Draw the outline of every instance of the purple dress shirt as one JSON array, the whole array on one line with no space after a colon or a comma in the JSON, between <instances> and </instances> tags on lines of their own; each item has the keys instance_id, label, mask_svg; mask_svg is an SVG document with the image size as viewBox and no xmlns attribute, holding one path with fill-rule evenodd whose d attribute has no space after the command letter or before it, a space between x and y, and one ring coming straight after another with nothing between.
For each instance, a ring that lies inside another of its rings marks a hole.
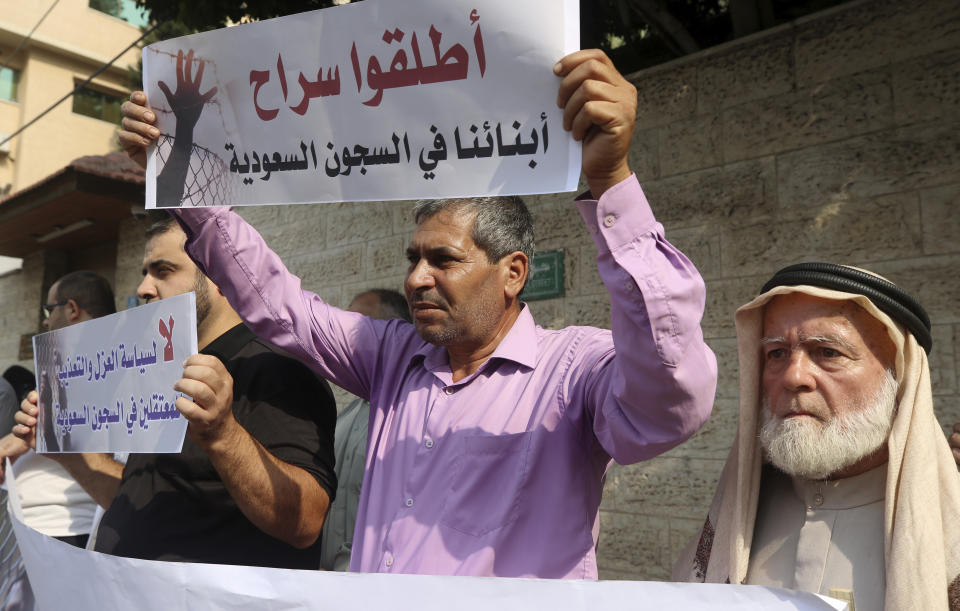
<instances>
[{"instance_id":1,"label":"purple dress shirt","mask_svg":"<svg viewBox=\"0 0 960 611\"><path fill-rule=\"evenodd\" d=\"M368 447L351 564L353 571L595 579L599 507L605 472L612 458L623 465L654 457L684 441L705 422L711 410L716 382L716 359L704 342L699 324L706 299L703 281L690 261L666 240L634 176L606 191L599 201L576 202L598 249L598 269L610 294L613 332L585 326L548 331L536 325L527 306L494 352L474 374L454 384L446 350L423 341L409 322L377 320L337 309L304 289L252 227L228 209L184 209L175 213L188 236L187 250L257 335L297 355L330 380L371 402Z\"/></svg>"}]
</instances>

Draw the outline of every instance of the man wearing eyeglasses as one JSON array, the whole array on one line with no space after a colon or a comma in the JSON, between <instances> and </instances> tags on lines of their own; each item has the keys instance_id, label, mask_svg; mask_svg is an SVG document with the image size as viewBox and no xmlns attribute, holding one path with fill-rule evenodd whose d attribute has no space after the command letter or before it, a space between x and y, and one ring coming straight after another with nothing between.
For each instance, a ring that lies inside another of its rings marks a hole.
<instances>
[{"instance_id":1,"label":"man wearing eyeglasses","mask_svg":"<svg viewBox=\"0 0 960 611\"><path fill-rule=\"evenodd\" d=\"M25 523L38 531L79 547L84 547L91 531L97 504L59 463L51 459L28 450L27 443L9 433L0 442L0 463L4 457L18 459L14 471L21 498ZM116 312L113 292L108 281L100 275L90 271L74 271L60 278L50 287L43 308L44 318L42 325L45 330L55 330Z\"/></svg>"},{"instance_id":2,"label":"man wearing eyeglasses","mask_svg":"<svg viewBox=\"0 0 960 611\"><path fill-rule=\"evenodd\" d=\"M113 292L107 280L98 274L91 271L76 271L68 274L56 281L48 290L46 303L42 306L44 317L42 324L44 329L51 331L111 314L116 312ZM52 421L48 421L48 426L42 433L47 440L49 448L55 450L66 449L56 435ZM38 375L39 385L38 392L50 392L53 378L42 371Z\"/></svg>"},{"instance_id":3,"label":"man wearing eyeglasses","mask_svg":"<svg viewBox=\"0 0 960 611\"><path fill-rule=\"evenodd\" d=\"M50 288L47 295L47 303L43 304L44 319L42 324L45 330L54 330L117 312L116 311L113 293L107 280L101 276L91 271L76 271L68 274L56 281Z\"/></svg>"}]
</instances>

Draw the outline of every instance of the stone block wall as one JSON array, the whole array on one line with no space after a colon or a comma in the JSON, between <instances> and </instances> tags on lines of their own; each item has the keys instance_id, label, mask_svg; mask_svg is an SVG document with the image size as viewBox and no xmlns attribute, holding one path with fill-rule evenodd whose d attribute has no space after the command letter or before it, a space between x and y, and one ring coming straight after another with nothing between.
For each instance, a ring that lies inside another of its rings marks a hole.
<instances>
[{"instance_id":1,"label":"stone block wall","mask_svg":"<svg viewBox=\"0 0 960 611\"><path fill-rule=\"evenodd\" d=\"M630 160L669 239L690 256L707 281L708 296L702 328L721 365L714 416L692 440L659 458L638 465L610 468L601 509L600 572L602 578L666 580L678 551L702 523L735 431L738 395L733 315L780 266L805 260L844 262L870 268L913 292L927 308L934 323L935 348L930 358L938 413L944 425L960 419L960 279L960 216L955 212L960 193L960 4L947 0L859 0L632 76L641 100ZM413 231L407 202L268 206L240 209L308 288L336 306L346 306L354 294L372 287L401 289L406 263L402 252ZM609 300L595 268L595 249L568 194L527 197L535 218L538 250L564 250L566 275L565 297L530 303L537 321L546 328L577 324L609 326ZM143 222L126 222L118 242L116 277L118 297L133 295L140 278ZM10 282L0 277L5 303Z\"/></svg>"},{"instance_id":2,"label":"stone block wall","mask_svg":"<svg viewBox=\"0 0 960 611\"><path fill-rule=\"evenodd\" d=\"M937 413L945 427L959 420L960 284L955 273L960 258L960 4L943 0L893 1L877 0L855 2L634 75L640 101L632 162L668 238L690 256L707 281L708 295L703 330L720 363L720 376L713 416L701 432L687 443L655 460L627 467L614 466L609 473L601 512L600 569L604 578L666 579L681 547L702 524L735 431L738 410L737 357L732 313L751 298L776 269L798 261L844 262L872 269L914 293L927 309L934 324L934 350L930 358Z\"/></svg>"},{"instance_id":3,"label":"stone block wall","mask_svg":"<svg viewBox=\"0 0 960 611\"><path fill-rule=\"evenodd\" d=\"M0 370L1 372L11 365L18 363L33 369L32 363L18 362L20 340L25 328L34 331L38 323L39 309L43 301L39 287L34 291L29 291L25 285L25 281L30 275L31 259L25 259L22 268L0 276L0 312L4 312L0 319L0 352L4 357Z\"/></svg>"}]
</instances>

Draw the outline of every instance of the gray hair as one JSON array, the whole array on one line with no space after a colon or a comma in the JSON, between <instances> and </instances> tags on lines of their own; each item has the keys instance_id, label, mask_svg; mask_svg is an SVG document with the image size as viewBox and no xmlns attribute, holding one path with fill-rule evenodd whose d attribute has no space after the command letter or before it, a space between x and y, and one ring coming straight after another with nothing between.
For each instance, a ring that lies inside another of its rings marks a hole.
<instances>
[{"instance_id":1,"label":"gray hair","mask_svg":"<svg viewBox=\"0 0 960 611\"><path fill-rule=\"evenodd\" d=\"M417 225L444 210L473 214L475 218L471 234L473 241L485 252L490 263L495 263L512 252L521 251L532 261L534 253L534 228L531 214L521 198L514 196L498 196L492 197L462 198L418 201L413 208L414 220Z\"/></svg>"}]
</instances>

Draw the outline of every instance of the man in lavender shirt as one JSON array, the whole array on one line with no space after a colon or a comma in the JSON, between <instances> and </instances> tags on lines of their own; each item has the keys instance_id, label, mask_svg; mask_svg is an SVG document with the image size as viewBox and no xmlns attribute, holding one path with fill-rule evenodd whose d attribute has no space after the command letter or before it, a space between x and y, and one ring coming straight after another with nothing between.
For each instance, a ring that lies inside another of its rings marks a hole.
<instances>
[{"instance_id":1,"label":"man in lavender shirt","mask_svg":"<svg viewBox=\"0 0 960 611\"><path fill-rule=\"evenodd\" d=\"M557 104L564 109L564 125L583 146L583 171L590 189L576 203L598 250L598 270L610 294L612 331L587 327L548 330L538 327L519 295L528 276L533 247L531 215L517 198L428 202L416 208L417 227L406 253L410 263L404 286L415 323L377 320L335 308L305 290L250 225L228 209L182 209L174 212L188 236L187 251L257 334L297 355L330 380L371 402L369 441L351 567L354 571L595 579L598 512L605 473L612 459L624 465L654 457L686 440L709 417L716 383L716 362L699 329L705 298L703 281L690 261L667 241L627 163L636 111L636 92L600 50L584 50L561 59L553 70L561 80ZM121 142L136 159L158 134L142 91L125 104ZM210 99L188 75L177 86L198 99Z\"/></svg>"}]
</instances>

